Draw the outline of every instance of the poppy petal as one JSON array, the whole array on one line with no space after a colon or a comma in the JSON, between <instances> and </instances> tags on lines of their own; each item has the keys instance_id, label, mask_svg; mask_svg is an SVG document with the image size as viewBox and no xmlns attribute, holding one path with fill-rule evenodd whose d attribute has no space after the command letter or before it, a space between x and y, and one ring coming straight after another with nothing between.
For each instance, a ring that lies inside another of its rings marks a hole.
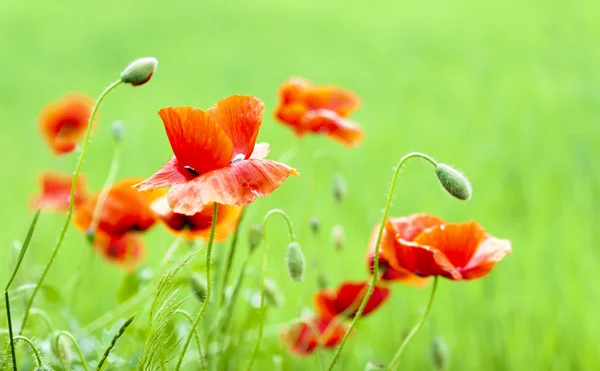
<instances>
[{"instance_id":1,"label":"poppy petal","mask_svg":"<svg viewBox=\"0 0 600 371\"><path fill-rule=\"evenodd\" d=\"M294 324L282 330L281 335L281 341L288 349L293 354L299 356L306 356L313 352L319 344L324 348L331 348L337 346L341 341L348 330L348 325L335 320L320 318L312 318L305 321Z\"/></svg>"},{"instance_id":2,"label":"poppy petal","mask_svg":"<svg viewBox=\"0 0 600 371\"><path fill-rule=\"evenodd\" d=\"M72 174L63 174L56 172L44 172L41 177L42 193L31 201L34 208L40 208L44 210L49 210L59 212L68 211L70 206L70 196L73 178ZM77 180L74 197L74 206L76 207L82 204L88 198L85 175L80 174Z\"/></svg>"},{"instance_id":3,"label":"poppy petal","mask_svg":"<svg viewBox=\"0 0 600 371\"><path fill-rule=\"evenodd\" d=\"M299 77L291 77L282 84L279 88L279 94L282 104L288 104L294 102L304 102L304 98L306 93L310 88L314 86L313 83L306 79Z\"/></svg>"},{"instance_id":4,"label":"poppy petal","mask_svg":"<svg viewBox=\"0 0 600 371\"><path fill-rule=\"evenodd\" d=\"M96 251L104 258L108 261L117 265L126 271L132 271L145 259L145 249L141 237L135 233L128 233L121 235L115 235L99 232L95 236L93 245Z\"/></svg>"},{"instance_id":5,"label":"poppy petal","mask_svg":"<svg viewBox=\"0 0 600 371\"><path fill-rule=\"evenodd\" d=\"M266 157L269 154L270 150L270 146L268 143L262 142L256 144L250 158L262 159Z\"/></svg>"},{"instance_id":6,"label":"poppy petal","mask_svg":"<svg viewBox=\"0 0 600 371\"><path fill-rule=\"evenodd\" d=\"M364 282L358 283L352 282L348 282L339 286L336 290L326 289L319 291L314 295L313 300L316 312L323 318L329 318L341 315L350 318L354 317L364 298L368 290L369 283ZM363 311L362 316L366 316L376 309L388 298L390 293L389 289L383 286L376 286Z\"/></svg>"},{"instance_id":7,"label":"poppy petal","mask_svg":"<svg viewBox=\"0 0 600 371\"><path fill-rule=\"evenodd\" d=\"M334 85L326 84L309 88L305 94L304 99L307 106L312 109L325 109L333 111L345 118L361 106L361 99L354 93L350 91Z\"/></svg>"},{"instance_id":8,"label":"poppy petal","mask_svg":"<svg viewBox=\"0 0 600 371\"><path fill-rule=\"evenodd\" d=\"M486 275L490 272L497 262L503 259L506 255L512 251L511 244L509 240L495 238L488 235L481 243L473 256L467 265L461 269L461 273L464 279L473 279L480 278Z\"/></svg>"},{"instance_id":9,"label":"poppy petal","mask_svg":"<svg viewBox=\"0 0 600 371\"><path fill-rule=\"evenodd\" d=\"M264 103L259 99L253 96L248 96L234 95L219 101L213 106L206 111L220 127L229 138L233 145L233 152L234 156L243 155L243 159L248 159L252 154L261 123L264 110Z\"/></svg>"},{"instance_id":10,"label":"poppy petal","mask_svg":"<svg viewBox=\"0 0 600 371\"><path fill-rule=\"evenodd\" d=\"M414 242L399 241L399 245L397 249L395 259L389 263L395 269L405 269L417 275L424 277L440 275L455 280L461 280L462 276L458 270L441 251L435 249L428 246L424 246Z\"/></svg>"},{"instance_id":11,"label":"poppy petal","mask_svg":"<svg viewBox=\"0 0 600 371\"><path fill-rule=\"evenodd\" d=\"M212 117L204 111L190 107L169 107L158 110L164 124L166 133L174 153L178 160L179 165L189 167L189 172L195 175L202 174L228 165L233 158L233 146L231 140Z\"/></svg>"},{"instance_id":12,"label":"poppy petal","mask_svg":"<svg viewBox=\"0 0 600 371\"><path fill-rule=\"evenodd\" d=\"M137 184L133 185L135 189L141 192L145 191L184 183L197 177L184 168L180 163L177 157L173 156L168 162L153 175L149 178Z\"/></svg>"},{"instance_id":13,"label":"poppy petal","mask_svg":"<svg viewBox=\"0 0 600 371\"><path fill-rule=\"evenodd\" d=\"M333 111L325 109L316 109L307 112L303 118L299 126L301 130L306 130L318 133L322 133L339 142L349 147L353 147L359 145L364 138L364 133L362 129L359 125L352 121L344 118Z\"/></svg>"},{"instance_id":14,"label":"poppy petal","mask_svg":"<svg viewBox=\"0 0 600 371\"><path fill-rule=\"evenodd\" d=\"M278 162L260 159L250 159L233 163L229 166L202 175L184 184L177 185L170 189L167 195L169 206L176 212L188 215L192 215L202 210L205 204L212 202L236 206L244 206L249 204L257 198L266 196L273 192L290 175L299 176L297 170Z\"/></svg>"}]
</instances>

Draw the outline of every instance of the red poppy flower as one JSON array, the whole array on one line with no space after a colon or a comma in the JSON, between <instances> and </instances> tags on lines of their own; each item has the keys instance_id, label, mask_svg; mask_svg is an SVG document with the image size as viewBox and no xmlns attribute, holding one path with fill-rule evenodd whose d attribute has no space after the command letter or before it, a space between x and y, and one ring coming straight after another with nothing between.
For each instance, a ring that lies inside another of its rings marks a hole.
<instances>
[{"instance_id":1,"label":"red poppy flower","mask_svg":"<svg viewBox=\"0 0 600 371\"><path fill-rule=\"evenodd\" d=\"M80 94L70 94L58 101L45 107L40 115L39 122L39 130L53 152L57 155L65 154L73 151L76 147L79 141L83 139L94 104L94 99Z\"/></svg>"},{"instance_id":2,"label":"red poppy flower","mask_svg":"<svg viewBox=\"0 0 600 371\"><path fill-rule=\"evenodd\" d=\"M296 323L287 328L284 328L281 333L281 341L289 350L292 353L299 356L307 355L313 352L319 344L324 348L331 348L337 346L341 341L348 330L348 325L335 320L320 318L312 318L308 320L318 333L317 335L311 326L305 322Z\"/></svg>"},{"instance_id":3,"label":"red poppy flower","mask_svg":"<svg viewBox=\"0 0 600 371\"><path fill-rule=\"evenodd\" d=\"M135 269L140 262L145 258L145 249L140 235L134 232L130 232L120 235L113 235L99 231L95 235L93 246L95 249L103 258L112 263L127 271L131 271Z\"/></svg>"},{"instance_id":4,"label":"red poppy flower","mask_svg":"<svg viewBox=\"0 0 600 371\"><path fill-rule=\"evenodd\" d=\"M169 206L165 195L152 203L151 208L157 216L167 227L171 231L176 235L183 234L186 240L191 241L200 238L208 242L210 236L210 232L212 224L213 210L214 203L207 204L201 211L191 216L174 212ZM223 243L236 228L243 208L229 205L219 205L217 213L217 223L215 229L215 236L214 241Z\"/></svg>"},{"instance_id":5,"label":"red poppy flower","mask_svg":"<svg viewBox=\"0 0 600 371\"><path fill-rule=\"evenodd\" d=\"M349 91L333 85L324 85L316 86L307 80L295 77L283 83L279 90L280 102L275 112L276 118L293 129L297 135L302 136L309 132L316 133L321 133L350 147L360 144L364 137L364 133L358 124L348 119L349 115L357 109L361 104L360 98L355 94Z\"/></svg>"},{"instance_id":6,"label":"red poppy flower","mask_svg":"<svg viewBox=\"0 0 600 371\"><path fill-rule=\"evenodd\" d=\"M154 175L134 187L140 191L172 186L167 195L168 205L177 213L192 215L202 211L206 205L213 202L236 206L246 206L257 198L269 195L290 175L299 175L296 170L284 164L264 159L270 150L267 143L255 143L262 120L264 108L263 102L256 97L235 95L219 101L212 107L205 111L189 107L173 107L163 108L159 112L172 148L175 155Z\"/></svg>"},{"instance_id":7,"label":"red poppy flower","mask_svg":"<svg viewBox=\"0 0 600 371\"><path fill-rule=\"evenodd\" d=\"M40 176L42 190L40 195L36 196L32 201L33 208L40 208L44 210L50 210L58 212L64 212L69 210L70 202L70 195L73 178L73 175L69 175L56 172L45 172ZM75 207L80 205L88 198L85 177L80 175L77 181L74 196L74 203Z\"/></svg>"},{"instance_id":8,"label":"red poppy flower","mask_svg":"<svg viewBox=\"0 0 600 371\"><path fill-rule=\"evenodd\" d=\"M328 289L324 289L317 292L313 298L313 303L316 311L322 318L330 318L338 316L342 316L351 318L354 317L367 292L369 284L365 282L347 282L340 285L336 290ZM390 294L390 290L383 286L375 286L374 290L365 307L362 316L366 316L375 310L386 301Z\"/></svg>"},{"instance_id":9,"label":"red poppy flower","mask_svg":"<svg viewBox=\"0 0 600 371\"><path fill-rule=\"evenodd\" d=\"M98 230L113 236L120 236L130 231L144 231L151 227L156 222L156 217L150 208L150 203L156 198L161 196L164 192L154 192L146 194L141 194L131 187L141 180L136 178L122 180L113 185L108 192L99 217L98 226ZM100 193L98 193L81 205L74 214L73 221L76 227L82 231L86 231L90 228Z\"/></svg>"},{"instance_id":10,"label":"red poppy flower","mask_svg":"<svg viewBox=\"0 0 600 371\"><path fill-rule=\"evenodd\" d=\"M401 242L410 242L420 233L426 229L444 223L443 219L424 213L417 213L409 216L396 218L390 218L386 221L382 236L379 253L379 263L382 274L381 279L388 281L396 281L409 284L418 287L423 287L429 282L429 278L421 277L395 264L393 267L389 262L394 259L396 250L400 245ZM369 271L373 272L373 261L377 238L379 230L379 225L375 225L372 232L366 259Z\"/></svg>"},{"instance_id":11,"label":"red poppy flower","mask_svg":"<svg viewBox=\"0 0 600 371\"><path fill-rule=\"evenodd\" d=\"M393 259L389 263L395 268L401 267L421 276L442 276L454 280L463 280L480 278L488 274L497 262L503 259L505 255L512 251L510 241L493 237L486 233L485 229L474 221L467 223L444 223L424 230L420 233L410 242L398 239L399 245L394 251Z\"/></svg>"}]
</instances>

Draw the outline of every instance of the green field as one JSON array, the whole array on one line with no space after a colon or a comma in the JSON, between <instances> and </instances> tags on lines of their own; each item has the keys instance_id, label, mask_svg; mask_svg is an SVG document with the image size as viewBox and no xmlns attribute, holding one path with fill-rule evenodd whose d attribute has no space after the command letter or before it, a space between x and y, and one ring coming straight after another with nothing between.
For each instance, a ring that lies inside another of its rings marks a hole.
<instances>
[{"instance_id":1,"label":"green field","mask_svg":"<svg viewBox=\"0 0 600 371\"><path fill-rule=\"evenodd\" d=\"M595 1L513 1L498 2L426 0L416 2L380 1L147 1L66 2L53 0L39 3L0 1L0 147L2 179L0 245L0 282L6 282L15 262L9 252L14 240L23 240L33 213L29 205L42 170L73 171L77 155L54 158L37 132L37 117L43 106L74 90L97 96L132 59L154 55L161 62L153 80L140 88L120 87L107 97L83 169L93 190L102 187L112 155L111 120L126 122L123 159L118 177L148 177L172 155L157 110L163 107L189 105L204 109L230 94L252 94L265 101L266 113L259 140L271 143L271 158L277 159L294 146L299 152L287 163L301 171L301 177L288 179L274 194L249 206L242 228L261 221L268 209L281 208L292 218L309 263L318 254L331 286L347 279L367 279L364 256L371 229L379 220L394 165L408 151L422 151L465 172L473 183L473 198L467 202L456 201L442 191L428 165L414 161L403 170L392 211L394 217L424 210L455 222L476 219L493 235L512 240L514 250L486 278L471 282L441 281L430 320L410 345L402 359L403 370L434 370L428 354L433 335L443 336L451 349L451 370L593 370L600 367L600 317L596 314L600 305L600 169L595 165L600 154L600 5ZM359 148L347 149L322 137L306 137L298 144L292 132L272 119L279 84L294 74L321 83L334 83L359 93L364 104L353 116L365 129L366 140ZM297 318L310 304L316 285L314 266L308 265L304 283L291 282L284 266L287 238L281 221L270 222L271 252L267 276L277 281L286 301L281 308L268 308L267 328L255 370L269 370L279 361L283 370L313 370L318 368L318 357L296 358L280 345L277 325ZM426 304L429 290L394 284L391 300L379 312L359 322L358 332L348 342L337 370L361 370L371 358L387 363ZM70 309L83 326L114 307L123 272L97 258L87 270L75 307ZM23 265L19 285L35 281L49 256L65 216L43 213ZM61 289L88 259L89 249L82 234L72 228L46 283ZM336 169L328 160L313 165L313 152L323 149L336 158L349 186L348 198L339 206L331 198L331 178ZM158 225L145 235L148 267L155 268L174 238ZM58 329L69 329L66 304L47 302L41 294L34 305L47 311ZM229 369L245 369L253 342L240 345ZM331 245L330 229L337 224L344 226L347 241L340 252ZM321 218L320 243L309 236L307 214ZM126 359L140 349L126 339L113 351ZM248 314L247 303L240 301L233 321L241 328ZM316 182L316 202L307 205L310 183ZM43 340L48 333L36 318L36 339ZM13 310L20 322L24 301L16 298ZM101 351L113 334L97 332ZM248 251L241 243L233 274ZM219 263L228 245L215 247L215 260ZM251 261L256 272L260 269L260 252ZM244 289L256 291L256 285L248 278ZM4 309L0 313L0 329L6 330ZM133 325L142 328L146 319L141 316ZM186 308L197 311L192 297Z\"/></svg>"}]
</instances>

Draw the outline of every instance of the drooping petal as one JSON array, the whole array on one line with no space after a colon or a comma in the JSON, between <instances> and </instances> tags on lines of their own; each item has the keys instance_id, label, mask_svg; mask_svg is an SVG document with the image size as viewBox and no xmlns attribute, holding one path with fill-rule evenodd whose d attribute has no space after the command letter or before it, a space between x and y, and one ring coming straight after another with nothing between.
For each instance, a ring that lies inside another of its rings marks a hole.
<instances>
[{"instance_id":1,"label":"drooping petal","mask_svg":"<svg viewBox=\"0 0 600 371\"><path fill-rule=\"evenodd\" d=\"M197 175L221 168L229 164L233 158L233 146L231 140L219 125L207 112L191 107L169 107L159 110L159 114L163 121L169 141L180 166L188 167L191 174Z\"/></svg>"},{"instance_id":2,"label":"drooping petal","mask_svg":"<svg viewBox=\"0 0 600 371\"><path fill-rule=\"evenodd\" d=\"M466 266L460 269L464 279L475 279L480 278L486 275L490 272L497 262L503 259L506 255L512 251L510 240L500 239L487 235L480 244L473 256Z\"/></svg>"},{"instance_id":3,"label":"drooping petal","mask_svg":"<svg viewBox=\"0 0 600 371\"><path fill-rule=\"evenodd\" d=\"M61 212L68 211L70 204L70 195L73 178L72 174L64 174L56 172L44 172L41 177L41 183L42 189L41 194L37 196L31 201L34 208L40 208L43 210L49 210L57 212ZM77 180L74 196L74 206L78 207L88 198L85 175L80 174Z\"/></svg>"},{"instance_id":4,"label":"drooping petal","mask_svg":"<svg viewBox=\"0 0 600 371\"><path fill-rule=\"evenodd\" d=\"M388 229L395 232L395 236L397 239L401 239L405 241L411 241L426 229L446 223L443 219L433 215L425 213L416 213L408 216L388 219Z\"/></svg>"},{"instance_id":5,"label":"drooping petal","mask_svg":"<svg viewBox=\"0 0 600 371\"><path fill-rule=\"evenodd\" d=\"M128 233L121 235L113 235L99 231L95 236L93 244L96 251L106 260L117 265L121 268L127 271L132 271L145 259L145 249L141 237L135 233Z\"/></svg>"},{"instance_id":6,"label":"drooping petal","mask_svg":"<svg viewBox=\"0 0 600 371\"><path fill-rule=\"evenodd\" d=\"M348 325L335 320L320 318L312 318L302 322L296 323L283 329L280 336L281 341L292 354L299 356L305 356L311 354L319 345L324 348L331 348L337 346L341 341L348 330Z\"/></svg>"},{"instance_id":7,"label":"drooping petal","mask_svg":"<svg viewBox=\"0 0 600 371\"><path fill-rule=\"evenodd\" d=\"M328 289L321 290L314 295L313 302L316 311L322 318L329 318L339 316L351 318L355 316L368 290L369 283L364 282L346 282L334 290ZM380 306L389 296L390 290L383 286L375 286L374 290L365 307L362 316L368 315Z\"/></svg>"},{"instance_id":8,"label":"drooping petal","mask_svg":"<svg viewBox=\"0 0 600 371\"><path fill-rule=\"evenodd\" d=\"M307 89L304 98L306 105L311 109L325 109L333 111L343 117L348 117L353 112L361 106L361 99L355 93L337 86L329 84L324 85L316 86Z\"/></svg>"},{"instance_id":9,"label":"drooping petal","mask_svg":"<svg viewBox=\"0 0 600 371\"><path fill-rule=\"evenodd\" d=\"M152 176L133 186L137 190L141 192L145 191L184 183L195 178L196 175L185 169L174 155L169 161Z\"/></svg>"},{"instance_id":10,"label":"drooping petal","mask_svg":"<svg viewBox=\"0 0 600 371\"><path fill-rule=\"evenodd\" d=\"M358 124L339 115L333 111L325 109L315 109L307 112L304 116L299 126L300 130L306 130L324 134L337 141L349 147L353 147L359 145L364 138L364 133L362 129Z\"/></svg>"},{"instance_id":11,"label":"drooping petal","mask_svg":"<svg viewBox=\"0 0 600 371\"><path fill-rule=\"evenodd\" d=\"M184 184L174 186L167 194L169 206L176 212L188 215L192 215L202 210L205 204L213 202L236 206L246 206L257 198L266 196L273 192L290 175L299 176L297 170L278 162L259 159L250 159L233 163L229 166L202 175Z\"/></svg>"},{"instance_id":12,"label":"drooping petal","mask_svg":"<svg viewBox=\"0 0 600 371\"><path fill-rule=\"evenodd\" d=\"M409 271L414 274L424 277L435 276L443 276L455 280L461 280L462 276L458 270L441 251L435 249L428 246L421 245L415 242L399 241L399 245L396 251L396 255L394 260L389 262L394 269L404 269Z\"/></svg>"},{"instance_id":13,"label":"drooping petal","mask_svg":"<svg viewBox=\"0 0 600 371\"><path fill-rule=\"evenodd\" d=\"M268 143L262 142L256 144L250 158L261 159L265 158L269 153L270 151L270 146Z\"/></svg>"},{"instance_id":14,"label":"drooping petal","mask_svg":"<svg viewBox=\"0 0 600 371\"><path fill-rule=\"evenodd\" d=\"M308 111L308 109L305 104L298 102L294 102L292 103L279 105L276 109L274 114L277 119L295 130L296 134L301 135L310 130L299 126L302 120Z\"/></svg>"},{"instance_id":15,"label":"drooping petal","mask_svg":"<svg viewBox=\"0 0 600 371\"><path fill-rule=\"evenodd\" d=\"M206 111L218 124L232 142L234 158L239 155L243 155L242 159L248 159L252 154L261 123L264 110L264 103L259 99L253 96L248 96L234 95L219 101L213 106Z\"/></svg>"}]
</instances>

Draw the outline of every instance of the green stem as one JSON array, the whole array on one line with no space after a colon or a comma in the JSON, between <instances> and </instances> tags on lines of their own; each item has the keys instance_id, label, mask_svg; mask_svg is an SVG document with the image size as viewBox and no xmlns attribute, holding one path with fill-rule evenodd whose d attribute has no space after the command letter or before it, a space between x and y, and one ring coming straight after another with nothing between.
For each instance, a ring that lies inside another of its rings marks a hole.
<instances>
[{"instance_id":1,"label":"green stem","mask_svg":"<svg viewBox=\"0 0 600 371\"><path fill-rule=\"evenodd\" d=\"M13 370L18 371L15 351L14 340L12 324L11 314L8 289L6 292L5 290L5 299L7 315L9 331L10 344L13 367Z\"/></svg>"},{"instance_id":2,"label":"green stem","mask_svg":"<svg viewBox=\"0 0 600 371\"><path fill-rule=\"evenodd\" d=\"M259 349L263 334L263 328L265 316L265 288L264 286L267 268L268 256L268 247L267 222L272 215L279 215L284 219L287 225L290 241L295 243L296 239L290 219L284 211L279 209L273 209L266 214L263 221L263 229L264 249L261 273L260 298L260 318L257 341L256 342L248 365L247 370L251 370Z\"/></svg>"},{"instance_id":3,"label":"green stem","mask_svg":"<svg viewBox=\"0 0 600 371\"><path fill-rule=\"evenodd\" d=\"M379 251L386 220L387 220L399 174L405 162L412 158L420 158L426 160L435 167L437 167L437 162L429 156L418 152L411 152L402 157L395 168L383 213L382 219L380 224L374 255L374 262L373 275L366 294L359 308L335 353L328 369L330 371L333 369L340 356L345 344L357 322L363 313L364 309L374 290L376 284L379 278Z\"/></svg>"},{"instance_id":4,"label":"green stem","mask_svg":"<svg viewBox=\"0 0 600 371\"><path fill-rule=\"evenodd\" d=\"M82 352L76 340L70 332L66 331L60 331L55 338L55 346L58 358L63 368L68 369L63 360L61 355L60 348L60 338L63 336L69 338L75 349L80 359L81 364L85 371L88 371L89 369L86 362Z\"/></svg>"},{"instance_id":5,"label":"green stem","mask_svg":"<svg viewBox=\"0 0 600 371\"><path fill-rule=\"evenodd\" d=\"M220 301L219 308L222 307L225 301L225 292L227 287L227 283L237 245L238 240L239 238L240 226L246 210L246 208L243 208L237 223L236 228L233 235L231 244L228 255L225 269L222 282L222 289Z\"/></svg>"},{"instance_id":6,"label":"green stem","mask_svg":"<svg viewBox=\"0 0 600 371\"><path fill-rule=\"evenodd\" d=\"M207 369L204 359L201 343L198 335L194 329L194 337L197 344L199 361L200 365L200 369L203 370ZM188 319L188 320L191 326L192 325L194 321L190 314L186 311L181 309L177 309L174 313L179 313L181 314Z\"/></svg>"},{"instance_id":7,"label":"green stem","mask_svg":"<svg viewBox=\"0 0 600 371\"><path fill-rule=\"evenodd\" d=\"M104 363L108 357L108 356L118 340L124 333L128 326L131 324L135 317L135 315L133 315L122 325L118 331L114 336L111 342L108 346L103 355L103 356L98 363L96 369L96 371L100 371L101 370Z\"/></svg>"},{"instance_id":8,"label":"green stem","mask_svg":"<svg viewBox=\"0 0 600 371\"><path fill-rule=\"evenodd\" d=\"M36 308L31 308L30 313L30 315L36 315L43 319L43 320L46 324L48 328L51 333L54 332L54 327L52 321L48 315L47 313L40 309Z\"/></svg>"},{"instance_id":9,"label":"green stem","mask_svg":"<svg viewBox=\"0 0 600 371\"><path fill-rule=\"evenodd\" d=\"M39 353L37 348L33 342L28 338L23 336L18 335L14 337L14 341L19 340L26 342L29 345L33 352L35 356L37 365L39 367L41 367L43 363L41 357L40 353Z\"/></svg>"},{"instance_id":10,"label":"green stem","mask_svg":"<svg viewBox=\"0 0 600 371\"><path fill-rule=\"evenodd\" d=\"M182 350L176 366L176 370L179 370L183 361L186 352L190 344L192 338L195 332L195 330L208 306L211 296L212 287L210 273L211 275L211 257L217 221L218 205L216 202L214 204L212 222L209 241L207 248L206 265L207 287L206 296L201 308L192 324L188 335L186 339Z\"/></svg>"},{"instance_id":11,"label":"green stem","mask_svg":"<svg viewBox=\"0 0 600 371\"><path fill-rule=\"evenodd\" d=\"M423 316L420 320L412 329L400 346L393 359L387 369L392 371L398 363L402 354L404 350L407 346L410 341L422 326L425 322L430 312L438 284L438 280L439 276L435 276L433 286L427 306Z\"/></svg>"},{"instance_id":12,"label":"green stem","mask_svg":"<svg viewBox=\"0 0 600 371\"><path fill-rule=\"evenodd\" d=\"M119 79L111 84L100 94L93 109L89 120L85 137L83 143L81 152L75 170L71 187L69 209L65 222L60 232L60 235L48 261L27 304L20 331L21 334L26 326L29 313L35 298L40 289L45 278L57 255L64 240L66 233L70 224L74 209L75 191L78 178L80 173L90 140L94 119L101 103L108 93L123 82Z\"/></svg>"},{"instance_id":13,"label":"green stem","mask_svg":"<svg viewBox=\"0 0 600 371\"><path fill-rule=\"evenodd\" d=\"M27 249L29 245L36 225L41 211L42 210L38 208L34 216L27 233L26 237L18 255L17 262L10 278L5 288L7 292L16 276L21 264Z\"/></svg>"}]
</instances>

